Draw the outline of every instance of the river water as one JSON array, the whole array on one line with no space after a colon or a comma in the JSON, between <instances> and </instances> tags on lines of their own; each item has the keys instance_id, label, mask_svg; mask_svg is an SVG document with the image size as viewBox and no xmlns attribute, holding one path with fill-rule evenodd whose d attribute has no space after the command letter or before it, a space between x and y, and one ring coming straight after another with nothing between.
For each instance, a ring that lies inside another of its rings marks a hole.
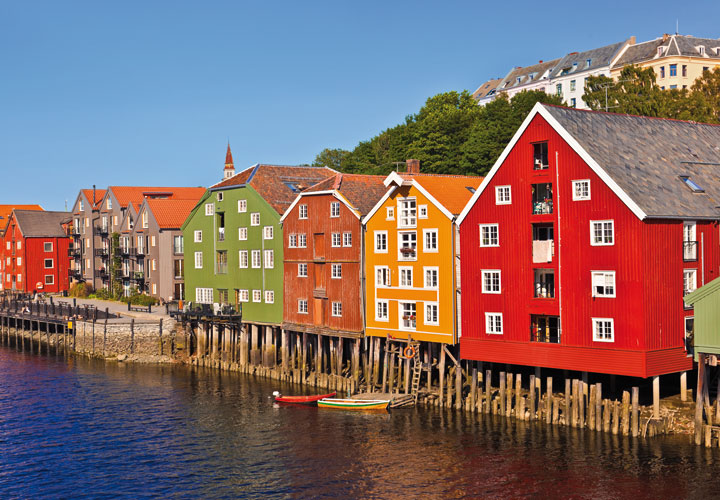
<instances>
[{"instance_id":1,"label":"river water","mask_svg":"<svg viewBox=\"0 0 720 500\"><path fill-rule=\"evenodd\" d=\"M572 429L424 409L394 411L390 414L368 414L273 405L269 397L274 389L297 393L288 387L245 375L172 367L128 365L23 354L0 347L0 498L529 498L655 499L716 498L720 495L720 452L690 445L687 438L667 437L644 441Z\"/></svg>"}]
</instances>

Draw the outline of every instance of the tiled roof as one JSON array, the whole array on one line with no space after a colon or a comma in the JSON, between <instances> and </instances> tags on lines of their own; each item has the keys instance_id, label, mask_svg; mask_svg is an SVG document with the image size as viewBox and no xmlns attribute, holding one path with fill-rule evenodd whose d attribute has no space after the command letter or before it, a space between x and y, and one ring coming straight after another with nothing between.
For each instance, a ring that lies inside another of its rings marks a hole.
<instances>
[{"instance_id":1,"label":"tiled roof","mask_svg":"<svg viewBox=\"0 0 720 500\"><path fill-rule=\"evenodd\" d=\"M510 71L510 72L497 87L497 91L507 90L512 88L521 86L533 82L541 81L545 73L553 70L561 59L555 59L548 61L525 67L518 67Z\"/></svg>"},{"instance_id":2,"label":"tiled roof","mask_svg":"<svg viewBox=\"0 0 720 500\"><path fill-rule=\"evenodd\" d=\"M15 209L14 214L19 228L24 237L63 237L68 236L61 225L72 221L72 214L68 212L25 210L19 210Z\"/></svg>"},{"instance_id":3,"label":"tiled roof","mask_svg":"<svg viewBox=\"0 0 720 500\"><path fill-rule=\"evenodd\" d=\"M250 184L281 216L301 191L329 177L334 176L337 172L327 167L289 166L258 164L212 186L211 189L217 190Z\"/></svg>"},{"instance_id":4,"label":"tiled roof","mask_svg":"<svg viewBox=\"0 0 720 500\"><path fill-rule=\"evenodd\" d=\"M0 205L0 228L4 228L6 222L8 218L14 209L21 210L36 210L41 211L44 209L39 205L34 204L18 205L8 204Z\"/></svg>"},{"instance_id":5,"label":"tiled roof","mask_svg":"<svg viewBox=\"0 0 720 500\"><path fill-rule=\"evenodd\" d=\"M617 54L620 49L624 46L625 42L620 42L595 49L580 52L574 52L567 55L560 60L550 75L550 78L556 78L563 75L565 71L567 75L609 66L613 59Z\"/></svg>"},{"instance_id":6,"label":"tiled roof","mask_svg":"<svg viewBox=\"0 0 720 500\"><path fill-rule=\"evenodd\" d=\"M383 182L386 176L372 175L348 174L337 174L307 189L303 193L322 191L336 190L349 201L351 205L359 211L362 216L370 212L375 205L384 195L388 191Z\"/></svg>"},{"instance_id":7,"label":"tiled roof","mask_svg":"<svg viewBox=\"0 0 720 500\"><path fill-rule=\"evenodd\" d=\"M635 64L661 57L674 56L701 57L697 47L701 45L705 47L705 57L712 59L720 59L720 55L714 49L720 46L720 40L714 39L699 38L683 35L671 35L663 39L663 37L629 46L613 67L621 67L626 65ZM662 56L658 56L658 47L666 47Z\"/></svg>"},{"instance_id":8,"label":"tiled roof","mask_svg":"<svg viewBox=\"0 0 720 500\"><path fill-rule=\"evenodd\" d=\"M545 105L545 109L565 128L618 185L649 217L705 218L718 218L720 199L720 126L692 122L581 110ZM679 176L687 176L705 191L695 193Z\"/></svg>"},{"instance_id":9,"label":"tiled roof","mask_svg":"<svg viewBox=\"0 0 720 500\"><path fill-rule=\"evenodd\" d=\"M95 202L92 208L94 209L98 208L101 202L105 195L106 191L105 189L95 189ZM85 197L89 203L93 204L93 189L83 189L82 191Z\"/></svg>"},{"instance_id":10,"label":"tiled roof","mask_svg":"<svg viewBox=\"0 0 720 500\"><path fill-rule=\"evenodd\" d=\"M201 197L199 196L195 199L186 199L182 200L166 199L147 199L147 206L154 216L158 224L161 229L179 229L183 224Z\"/></svg>"},{"instance_id":11,"label":"tiled roof","mask_svg":"<svg viewBox=\"0 0 720 500\"><path fill-rule=\"evenodd\" d=\"M426 190L441 204L450 212L455 215L460 214L467 203L483 181L483 177L471 176L439 175L431 174L416 174L398 173L404 178L412 178Z\"/></svg>"},{"instance_id":12,"label":"tiled roof","mask_svg":"<svg viewBox=\"0 0 720 500\"><path fill-rule=\"evenodd\" d=\"M198 199L205 193L206 189L202 187L159 187L137 186L111 186L107 189L111 190L122 207L127 207L130 202L138 206L143 202L145 197L160 196L170 199Z\"/></svg>"},{"instance_id":13,"label":"tiled roof","mask_svg":"<svg viewBox=\"0 0 720 500\"><path fill-rule=\"evenodd\" d=\"M473 92L472 97L477 100L485 97L489 94L495 91L498 86L503 80L502 78L496 78L488 81L484 83Z\"/></svg>"}]
</instances>

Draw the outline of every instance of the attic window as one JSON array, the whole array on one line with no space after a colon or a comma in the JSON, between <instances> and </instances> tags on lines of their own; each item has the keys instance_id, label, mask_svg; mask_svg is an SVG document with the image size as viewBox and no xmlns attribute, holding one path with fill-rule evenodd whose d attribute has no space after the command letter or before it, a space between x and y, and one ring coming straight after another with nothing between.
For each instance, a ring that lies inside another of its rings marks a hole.
<instances>
[{"instance_id":1,"label":"attic window","mask_svg":"<svg viewBox=\"0 0 720 500\"><path fill-rule=\"evenodd\" d=\"M695 193L702 193L706 191L688 176L680 176L680 179Z\"/></svg>"},{"instance_id":2,"label":"attic window","mask_svg":"<svg viewBox=\"0 0 720 500\"><path fill-rule=\"evenodd\" d=\"M705 54L705 47L701 45L699 46L697 46L697 51L698 49L699 54L704 56Z\"/></svg>"},{"instance_id":3,"label":"attic window","mask_svg":"<svg viewBox=\"0 0 720 500\"><path fill-rule=\"evenodd\" d=\"M289 182L283 182L293 193L297 193L301 191L297 183Z\"/></svg>"},{"instance_id":4,"label":"attic window","mask_svg":"<svg viewBox=\"0 0 720 500\"><path fill-rule=\"evenodd\" d=\"M577 62L573 62L573 70L577 69L578 65L578 63Z\"/></svg>"},{"instance_id":5,"label":"attic window","mask_svg":"<svg viewBox=\"0 0 720 500\"><path fill-rule=\"evenodd\" d=\"M662 56L664 54L665 48L664 46L661 46L657 48L657 54L658 56Z\"/></svg>"},{"instance_id":6,"label":"attic window","mask_svg":"<svg viewBox=\"0 0 720 500\"><path fill-rule=\"evenodd\" d=\"M466 189L470 191L470 192L474 194L476 191L476 189L472 187L468 186L466 186Z\"/></svg>"},{"instance_id":7,"label":"attic window","mask_svg":"<svg viewBox=\"0 0 720 500\"><path fill-rule=\"evenodd\" d=\"M587 58L589 59L586 59L586 67L590 67L592 63L592 59L591 58Z\"/></svg>"}]
</instances>

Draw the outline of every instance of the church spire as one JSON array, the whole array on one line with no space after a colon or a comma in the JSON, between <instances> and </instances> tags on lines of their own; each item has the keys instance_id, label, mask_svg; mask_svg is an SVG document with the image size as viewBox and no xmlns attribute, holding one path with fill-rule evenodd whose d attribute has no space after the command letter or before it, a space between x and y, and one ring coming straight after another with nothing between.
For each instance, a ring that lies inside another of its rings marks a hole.
<instances>
[{"instance_id":1,"label":"church spire","mask_svg":"<svg viewBox=\"0 0 720 500\"><path fill-rule=\"evenodd\" d=\"M228 141L224 171L224 179L230 178L235 175L235 172L233 160L230 146Z\"/></svg>"}]
</instances>

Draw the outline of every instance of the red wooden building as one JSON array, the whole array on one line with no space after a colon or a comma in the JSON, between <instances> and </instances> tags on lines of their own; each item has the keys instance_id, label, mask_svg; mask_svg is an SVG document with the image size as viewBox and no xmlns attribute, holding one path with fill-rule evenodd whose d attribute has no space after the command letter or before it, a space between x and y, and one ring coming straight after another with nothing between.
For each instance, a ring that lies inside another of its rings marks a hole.
<instances>
[{"instance_id":1,"label":"red wooden building","mask_svg":"<svg viewBox=\"0 0 720 500\"><path fill-rule=\"evenodd\" d=\"M361 220L385 193L384 176L337 174L301 192L282 217L284 241L284 302L283 329L295 331L342 337L361 337L364 329L363 313L362 252L363 239Z\"/></svg>"},{"instance_id":2,"label":"red wooden building","mask_svg":"<svg viewBox=\"0 0 720 500\"><path fill-rule=\"evenodd\" d=\"M526 119L460 216L461 266L463 281L461 357L473 360L642 377L648 377L691 369L693 360L686 353L686 332L692 332L692 310L684 308L682 295L717 277L720 263L718 233L720 183L714 173L720 164L720 127L687 122L586 111L537 104Z\"/></svg>"},{"instance_id":3,"label":"red wooden building","mask_svg":"<svg viewBox=\"0 0 720 500\"><path fill-rule=\"evenodd\" d=\"M69 250L71 242L69 226L71 222L72 214L68 212L62 212L27 210L13 210L9 217L2 241L4 289L26 292L38 291L56 293L68 289L70 261Z\"/></svg>"}]
</instances>

